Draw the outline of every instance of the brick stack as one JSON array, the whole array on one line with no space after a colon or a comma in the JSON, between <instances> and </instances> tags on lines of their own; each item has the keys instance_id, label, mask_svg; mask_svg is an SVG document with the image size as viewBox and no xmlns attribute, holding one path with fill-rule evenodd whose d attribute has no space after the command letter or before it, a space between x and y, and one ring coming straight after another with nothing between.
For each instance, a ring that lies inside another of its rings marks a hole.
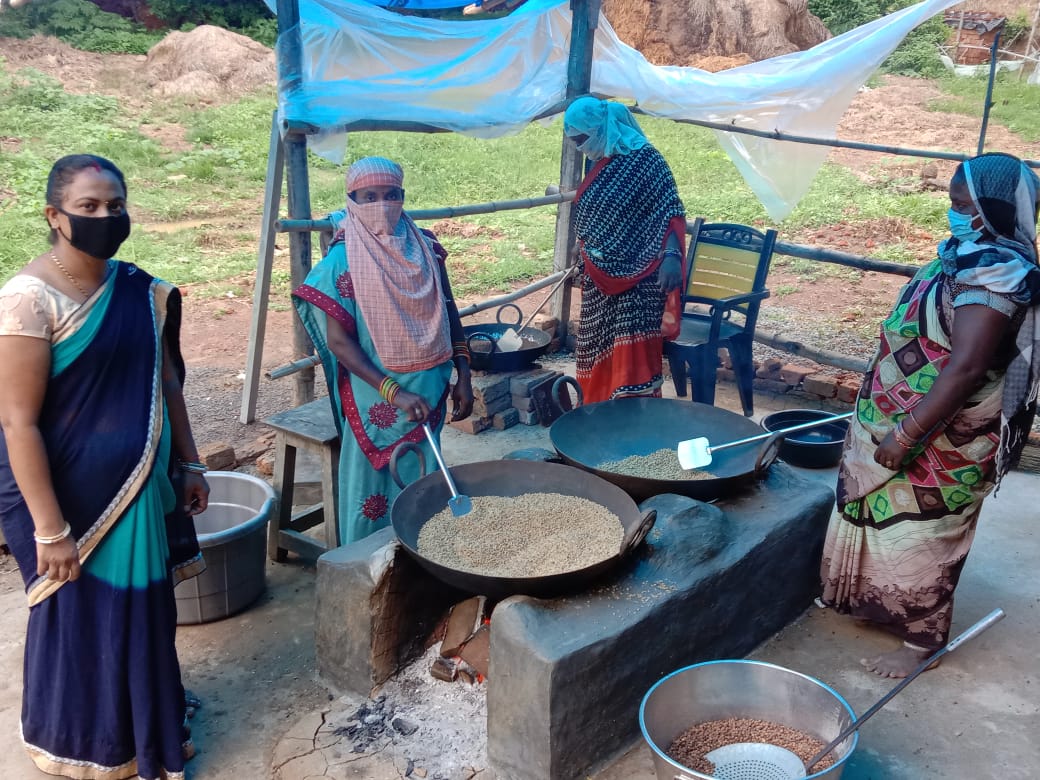
<instances>
[{"instance_id":1,"label":"brick stack","mask_svg":"<svg viewBox=\"0 0 1040 780\"><path fill-rule=\"evenodd\" d=\"M761 361L754 361L755 375L753 386L756 391L777 395L797 391L817 399L834 400L850 404L854 402L860 388L861 375L845 372L835 375L817 372L813 367L795 364L786 364L778 358L767 358ZM730 359L726 350L720 350L720 365L717 371L717 380L735 382L735 376Z\"/></svg>"},{"instance_id":2,"label":"brick stack","mask_svg":"<svg viewBox=\"0 0 1040 780\"><path fill-rule=\"evenodd\" d=\"M472 381L474 396L473 414L465 420L450 423L455 429L471 434L477 434L489 428L504 430L517 424L535 425L541 422L537 408L536 397L545 394L562 372L543 368L538 364L532 364L528 369L514 372L497 372L474 371Z\"/></svg>"}]
</instances>

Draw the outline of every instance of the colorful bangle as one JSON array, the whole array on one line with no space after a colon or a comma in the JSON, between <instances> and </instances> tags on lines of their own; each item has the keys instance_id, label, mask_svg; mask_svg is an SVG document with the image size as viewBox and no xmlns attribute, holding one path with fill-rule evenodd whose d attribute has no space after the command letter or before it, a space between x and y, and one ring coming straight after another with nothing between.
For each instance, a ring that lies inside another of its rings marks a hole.
<instances>
[{"instance_id":1,"label":"colorful bangle","mask_svg":"<svg viewBox=\"0 0 1040 780\"><path fill-rule=\"evenodd\" d=\"M898 444L903 448L909 450L917 443L906 433L901 420L893 430L893 434Z\"/></svg>"},{"instance_id":2,"label":"colorful bangle","mask_svg":"<svg viewBox=\"0 0 1040 780\"><path fill-rule=\"evenodd\" d=\"M198 462L178 460L177 464L179 469L187 473L202 474L207 473L208 469L204 463Z\"/></svg>"},{"instance_id":3,"label":"colorful bangle","mask_svg":"<svg viewBox=\"0 0 1040 780\"><path fill-rule=\"evenodd\" d=\"M46 545L55 544L69 537L72 531L71 525L66 521L63 529L60 533L50 536L41 536L34 533L34 539L36 543Z\"/></svg>"},{"instance_id":4,"label":"colorful bangle","mask_svg":"<svg viewBox=\"0 0 1040 780\"><path fill-rule=\"evenodd\" d=\"M453 358L458 357L464 357L468 363L472 363L470 350L466 341L457 341L453 343L453 349L452 354Z\"/></svg>"},{"instance_id":5,"label":"colorful bangle","mask_svg":"<svg viewBox=\"0 0 1040 780\"><path fill-rule=\"evenodd\" d=\"M393 404L393 400L401 389L399 383L387 375L379 386L379 393L382 398L389 403Z\"/></svg>"}]
</instances>

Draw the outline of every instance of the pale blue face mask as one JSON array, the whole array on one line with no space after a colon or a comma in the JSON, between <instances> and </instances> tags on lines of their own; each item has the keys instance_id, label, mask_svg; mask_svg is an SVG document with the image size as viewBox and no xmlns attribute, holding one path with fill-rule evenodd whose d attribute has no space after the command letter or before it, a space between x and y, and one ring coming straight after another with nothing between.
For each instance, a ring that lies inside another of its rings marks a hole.
<instances>
[{"instance_id":1,"label":"pale blue face mask","mask_svg":"<svg viewBox=\"0 0 1040 780\"><path fill-rule=\"evenodd\" d=\"M966 214L956 211L952 208L948 210L948 219L951 235L956 238L961 242L973 242L978 240L982 235L982 231L973 229L972 225L975 215Z\"/></svg>"}]
</instances>

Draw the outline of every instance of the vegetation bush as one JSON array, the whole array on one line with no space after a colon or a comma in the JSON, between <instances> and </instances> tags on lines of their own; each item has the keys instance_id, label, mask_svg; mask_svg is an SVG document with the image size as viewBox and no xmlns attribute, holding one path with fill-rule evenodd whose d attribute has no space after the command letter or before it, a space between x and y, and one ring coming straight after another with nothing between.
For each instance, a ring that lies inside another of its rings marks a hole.
<instances>
[{"instance_id":1,"label":"vegetation bush","mask_svg":"<svg viewBox=\"0 0 1040 780\"><path fill-rule=\"evenodd\" d=\"M54 36L79 49L107 53L144 53L163 37L163 32L150 32L141 25L116 14L105 12L87 0L37 0L14 9L8 8L0 16L0 36L26 38L38 34Z\"/></svg>"},{"instance_id":2,"label":"vegetation bush","mask_svg":"<svg viewBox=\"0 0 1040 780\"><path fill-rule=\"evenodd\" d=\"M6 8L0 16L0 37L28 38L35 34L49 35L60 39L78 49L106 53L145 53L166 34L167 30L149 31L143 25L117 14L103 11L88 0L35 0L17 8ZM149 9L171 29L190 29L201 24L212 24L244 34L272 48L277 34L277 21L261 0L228 0L219 4L207 0L150 0Z\"/></svg>"},{"instance_id":3,"label":"vegetation bush","mask_svg":"<svg viewBox=\"0 0 1040 780\"><path fill-rule=\"evenodd\" d=\"M948 38L949 30L943 22L941 16L935 16L911 32L881 67L882 72L919 77L932 78L942 75L944 69L938 57L938 46ZM821 19L831 33L837 35L911 5L919 0L809 0L808 5L810 11Z\"/></svg>"}]
</instances>

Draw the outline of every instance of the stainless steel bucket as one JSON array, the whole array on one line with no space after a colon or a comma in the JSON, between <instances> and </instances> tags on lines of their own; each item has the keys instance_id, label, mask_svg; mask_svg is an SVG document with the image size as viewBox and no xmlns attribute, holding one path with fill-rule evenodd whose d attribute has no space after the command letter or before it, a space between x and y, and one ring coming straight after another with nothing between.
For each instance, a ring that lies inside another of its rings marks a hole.
<instances>
[{"instance_id":1,"label":"stainless steel bucket","mask_svg":"<svg viewBox=\"0 0 1040 780\"><path fill-rule=\"evenodd\" d=\"M710 776L685 767L667 756L666 751L675 738L697 723L728 718L752 718L770 721L800 730L827 744L856 719L852 708L836 691L812 677L775 665L757 661L721 660L692 665L673 672L659 681L647 692L640 707L639 720L642 733L652 752L658 780L710 780ZM832 752L835 763L827 769L811 774L808 778L840 779L846 761L857 745L859 733L853 733Z\"/></svg>"}]
</instances>

